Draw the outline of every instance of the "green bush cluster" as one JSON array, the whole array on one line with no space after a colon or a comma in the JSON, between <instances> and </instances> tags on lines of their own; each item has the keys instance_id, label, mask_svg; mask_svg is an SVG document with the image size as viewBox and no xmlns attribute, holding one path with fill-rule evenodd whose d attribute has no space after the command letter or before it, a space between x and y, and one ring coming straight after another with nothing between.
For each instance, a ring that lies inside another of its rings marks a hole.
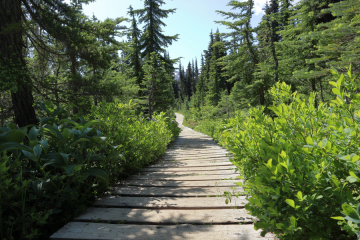
<instances>
[{"instance_id":1,"label":"green bush cluster","mask_svg":"<svg viewBox=\"0 0 360 240\"><path fill-rule=\"evenodd\" d=\"M62 119L58 117L63 109L55 109L51 103L40 103L39 107L46 112L47 117L40 118L40 126L30 126L22 128L18 128L12 123L0 128L0 239L45 239L72 218L82 211L107 189L109 185L155 160L165 152L167 144L179 133L178 125L163 113L153 117L153 121L145 121L129 113L132 111L130 105L102 103L98 109L93 109L92 116L98 120L87 121L82 118L76 121L66 118Z\"/></svg>"},{"instance_id":2,"label":"green bush cluster","mask_svg":"<svg viewBox=\"0 0 360 240\"><path fill-rule=\"evenodd\" d=\"M281 239L353 239L360 238L360 208L358 204L360 197L359 147L360 121L360 95L358 91L360 84L349 70L346 76L333 72L338 82L329 82L333 87L332 91L337 97L329 103L321 103L316 107L315 93L306 98L290 92L290 87L284 83L278 83L270 91L273 100L273 106L269 107L273 115L264 114L265 108L251 108L248 113L237 112L236 116L219 122L204 121L195 128L210 135L230 150L234 155L233 162L240 170L249 202L246 207L250 214L259 218L255 225L255 229L262 229L262 234L269 232L275 233Z\"/></svg>"},{"instance_id":3,"label":"green bush cluster","mask_svg":"<svg viewBox=\"0 0 360 240\"><path fill-rule=\"evenodd\" d=\"M120 157L112 167L111 171L116 173L115 177L120 177L118 180L126 176L148 164L154 161L164 154L166 149L167 145L179 135L180 129L174 119L176 114L165 113L161 113L157 115L153 115L152 121L147 121L146 118L136 116L134 112L134 105L130 102L126 104L116 102L112 103L107 103L103 102L98 106L92 108L91 117L106 122L106 125L99 126L99 129L108 137L107 142L112 145L116 145L115 149L121 153Z\"/></svg>"}]
</instances>

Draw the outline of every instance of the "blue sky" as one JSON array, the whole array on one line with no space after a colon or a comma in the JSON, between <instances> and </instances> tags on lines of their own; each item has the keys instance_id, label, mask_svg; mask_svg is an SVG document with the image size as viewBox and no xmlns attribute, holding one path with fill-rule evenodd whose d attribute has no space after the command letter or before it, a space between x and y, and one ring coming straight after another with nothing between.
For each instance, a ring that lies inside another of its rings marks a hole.
<instances>
[{"instance_id":1,"label":"blue sky","mask_svg":"<svg viewBox=\"0 0 360 240\"><path fill-rule=\"evenodd\" d=\"M166 35L172 35L179 34L179 40L167 48L171 58L183 57L181 61L183 65L187 65L189 61L197 57L199 66L203 50L207 49L210 40L209 36L211 29L215 32L218 27L221 33L228 31L225 26L214 23L215 20L224 20L221 16L215 12L216 10L229 11L230 7L226 6L229 0L165 0L165 4L161 7L164 9L177 8L176 13L172 14L166 19L162 19L167 25L163 30ZM95 15L99 20L103 20L107 18L126 17L129 5L136 9L143 8L144 0L98 0L95 2L84 6L84 13L89 16ZM256 26L261 19L262 15L262 8L267 0L255 0L255 13L252 20L252 26ZM124 25L130 26L130 23L125 23ZM64 0L68 2L71 0Z\"/></svg>"}]
</instances>

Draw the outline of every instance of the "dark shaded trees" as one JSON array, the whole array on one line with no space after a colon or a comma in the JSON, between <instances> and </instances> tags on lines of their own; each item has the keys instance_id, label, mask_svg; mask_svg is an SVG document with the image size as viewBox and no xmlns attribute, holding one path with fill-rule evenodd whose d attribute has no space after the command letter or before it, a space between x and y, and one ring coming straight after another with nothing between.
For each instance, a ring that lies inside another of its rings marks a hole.
<instances>
[{"instance_id":1,"label":"dark shaded trees","mask_svg":"<svg viewBox=\"0 0 360 240\"><path fill-rule=\"evenodd\" d=\"M117 48L115 39L110 37L119 29L118 23L123 19L108 20L103 23L92 21L81 13L81 4L91 2L90 0L81 0L69 5L59 0L50 1L16 0L17 1L1 0L1 10L0 37L1 45L0 54L1 64L0 75L9 77L2 78L1 89L11 91L15 122L20 126L37 123L34 107L33 88L33 77L29 72L25 59L31 47L43 58L50 53L54 56L62 56L62 61L68 59L69 65L64 64L61 66L69 68L68 82L69 92L69 101L78 102L78 97L84 88L84 84L79 69L83 62L95 70L109 67L113 50ZM74 108L75 114L78 109ZM42 37L42 32L46 37Z\"/></svg>"}]
</instances>

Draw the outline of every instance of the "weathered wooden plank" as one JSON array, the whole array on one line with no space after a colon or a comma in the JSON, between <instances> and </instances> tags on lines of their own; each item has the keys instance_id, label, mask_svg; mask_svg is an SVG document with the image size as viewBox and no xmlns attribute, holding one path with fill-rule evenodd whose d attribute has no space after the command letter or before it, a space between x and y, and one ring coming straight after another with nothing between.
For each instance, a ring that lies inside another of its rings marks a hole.
<instances>
[{"instance_id":1,"label":"weathered wooden plank","mask_svg":"<svg viewBox=\"0 0 360 240\"><path fill-rule=\"evenodd\" d=\"M220 156L230 156L231 154L227 152L223 151L217 151L218 150L214 151L201 152L193 151L184 151L184 153L167 153L162 157L194 157L199 156L203 157L214 156L222 155Z\"/></svg>"},{"instance_id":2,"label":"weathered wooden plank","mask_svg":"<svg viewBox=\"0 0 360 240\"><path fill-rule=\"evenodd\" d=\"M175 145L169 146L169 149L175 149L173 148L177 149L191 147L189 148L195 147L204 148L221 149L225 149L220 146L216 144L197 144L193 143L195 144L183 144L179 146L178 147L175 143Z\"/></svg>"},{"instance_id":3,"label":"weathered wooden plank","mask_svg":"<svg viewBox=\"0 0 360 240\"><path fill-rule=\"evenodd\" d=\"M134 223L149 224L151 223L158 224L209 224L252 223L255 218L248 214L246 210L242 208L232 209L210 209L188 210L168 209L170 210L143 209L121 208L96 208L90 207L83 213L74 219L74 221L108 221L116 223L122 222L129 223Z\"/></svg>"},{"instance_id":4,"label":"weathered wooden plank","mask_svg":"<svg viewBox=\"0 0 360 240\"><path fill-rule=\"evenodd\" d=\"M161 160L166 161L175 161L173 160L180 161L197 161L201 160L206 161L223 160L231 161L229 159L229 157L225 156L209 156L205 157L199 156L197 157L170 157L161 159Z\"/></svg>"},{"instance_id":5,"label":"weathered wooden plank","mask_svg":"<svg viewBox=\"0 0 360 240\"><path fill-rule=\"evenodd\" d=\"M168 180L183 181L194 181L213 180L228 180L239 179L236 177L240 176L237 174L231 174L227 175L195 175L197 176L189 175L182 175L163 177L165 176L153 176L135 175L131 176L127 179L132 180L138 179L138 180L142 179L157 180L170 181Z\"/></svg>"},{"instance_id":6,"label":"weathered wooden plank","mask_svg":"<svg viewBox=\"0 0 360 240\"><path fill-rule=\"evenodd\" d=\"M176 209L213 209L236 208L234 207L243 208L248 202L243 195L238 198L234 198L231 203L227 204L225 202L225 197L215 197L205 198L183 197L179 198L173 197L134 197L112 196L99 198L93 205L96 207L116 207L139 208L151 208L155 209L159 208Z\"/></svg>"},{"instance_id":7,"label":"weathered wooden plank","mask_svg":"<svg viewBox=\"0 0 360 240\"><path fill-rule=\"evenodd\" d=\"M233 193L234 189L231 187L150 187L128 186L121 186L119 187L114 187L110 188L110 194L122 195L131 196L146 196L179 197L205 197L218 196L222 195L226 191ZM237 192L242 192L243 188L239 187L235 187Z\"/></svg>"},{"instance_id":8,"label":"weathered wooden plank","mask_svg":"<svg viewBox=\"0 0 360 240\"><path fill-rule=\"evenodd\" d=\"M229 151L223 150L214 149L206 150L192 150L192 151L177 149L179 150L176 150L166 151L165 155L174 155L185 154L189 155L198 154L206 154L221 153L230 154Z\"/></svg>"},{"instance_id":9,"label":"weathered wooden plank","mask_svg":"<svg viewBox=\"0 0 360 240\"><path fill-rule=\"evenodd\" d=\"M207 161L198 161L194 162L186 161L173 161L175 162L168 161L164 162L164 161L159 162L156 164L154 164L147 167L150 168L155 168L172 167L176 167L180 168L187 167L185 168L192 167L212 167L221 166L234 167L234 166L230 161L226 160L227 161L220 161L213 163L211 163Z\"/></svg>"},{"instance_id":10,"label":"weathered wooden plank","mask_svg":"<svg viewBox=\"0 0 360 240\"><path fill-rule=\"evenodd\" d=\"M170 181L138 180L126 180L121 183L122 185L133 186L152 187L156 186L157 187L202 187L229 186L233 186L231 187L238 186L234 183L238 182L242 182L242 180L223 180L201 181Z\"/></svg>"},{"instance_id":11,"label":"weathered wooden plank","mask_svg":"<svg viewBox=\"0 0 360 240\"><path fill-rule=\"evenodd\" d=\"M218 163L221 164L229 164L231 163L229 159L225 158L213 158L215 159L203 160L204 159L194 161L192 160L162 160L157 164L162 164L160 163L167 164L180 164L187 163L191 165L205 165Z\"/></svg>"},{"instance_id":12,"label":"weathered wooden plank","mask_svg":"<svg viewBox=\"0 0 360 240\"><path fill-rule=\"evenodd\" d=\"M151 168L144 168L139 171L141 172L173 172L188 171L192 172L193 171L212 171L229 170L233 170L233 171L237 168L234 166L216 166L214 167L190 167L184 168L186 167L180 168L179 167L173 168Z\"/></svg>"},{"instance_id":13,"label":"weathered wooden plank","mask_svg":"<svg viewBox=\"0 0 360 240\"><path fill-rule=\"evenodd\" d=\"M139 172L133 175L153 176L165 176L163 177L172 176L179 176L177 175L189 176L194 175L192 176L201 175L215 175L234 174L235 172L235 170L225 170L203 171L190 170L186 171L176 171L178 172L170 171L161 171L163 172L157 171L155 172L151 171L143 172Z\"/></svg>"},{"instance_id":14,"label":"weathered wooden plank","mask_svg":"<svg viewBox=\"0 0 360 240\"><path fill-rule=\"evenodd\" d=\"M98 223L70 222L49 238L53 240L68 240L72 239L77 240L129 240L137 239L156 240L220 240L224 239L229 240L273 240L275 237L269 234L264 239L260 235L261 230L255 231L253 225L197 225L185 224L169 226L145 225L140 225L122 224L118 225L114 224Z\"/></svg>"}]
</instances>

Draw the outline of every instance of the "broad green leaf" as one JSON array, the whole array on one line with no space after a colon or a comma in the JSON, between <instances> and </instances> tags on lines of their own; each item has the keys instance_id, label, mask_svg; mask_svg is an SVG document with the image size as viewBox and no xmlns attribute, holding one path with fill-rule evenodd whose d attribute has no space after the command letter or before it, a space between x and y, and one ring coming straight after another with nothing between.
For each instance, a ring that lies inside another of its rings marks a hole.
<instances>
[{"instance_id":1,"label":"broad green leaf","mask_svg":"<svg viewBox=\"0 0 360 240\"><path fill-rule=\"evenodd\" d=\"M265 222L256 222L254 225L255 230L261 229L265 229L268 228L269 224L268 224Z\"/></svg>"},{"instance_id":2,"label":"broad green leaf","mask_svg":"<svg viewBox=\"0 0 360 240\"><path fill-rule=\"evenodd\" d=\"M288 203L291 207L295 208L295 204L294 200L290 199L286 199L286 201L285 199L286 203Z\"/></svg>"},{"instance_id":3,"label":"broad green leaf","mask_svg":"<svg viewBox=\"0 0 360 240\"><path fill-rule=\"evenodd\" d=\"M67 165L65 169L67 174L70 175L75 173L81 170L82 169L82 165L76 164L71 164Z\"/></svg>"},{"instance_id":4,"label":"broad green leaf","mask_svg":"<svg viewBox=\"0 0 360 240\"><path fill-rule=\"evenodd\" d=\"M332 91L334 94L342 96L341 95L340 90L336 88L333 88Z\"/></svg>"},{"instance_id":5,"label":"broad green leaf","mask_svg":"<svg viewBox=\"0 0 360 240\"><path fill-rule=\"evenodd\" d=\"M49 165L52 166L59 168L65 169L65 168L67 164L67 159L70 154L58 153L47 153L49 154L45 154L42 156L42 160L46 160L45 164L42 166L44 167Z\"/></svg>"},{"instance_id":6,"label":"broad green leaf","mask_svg":"<svg viewBox=\"0 0 360 240\"><path fill-rule=\"evenodd\" d=\"M33 161L35 161L36 160L34 154L27 151L22 150L22 151L25 156L26 157Z\"/></svg>"},{"instance_id":7,"label":"broad green leaf","mask_svg":"<svg viewBox=\"0 0 360 240\"><path fill-rule=\"evenodd\" d=\"M329 81L329 84L335 87L337 87L337 86L336 82L332 81Z\"/></svg>"},{"instance_id":8,"label":"broad green leaf","mask_svg":"<svg viewBox=\"0 0 360 240\"><path fill-rule=\"evenodd\" d=\"M91 169L86 169L82 171L82 174L87 174L91 176L94 176L101 179L102 180L107 184L109 184L109 176L107 171L103 169L99 168L89 168Z\"/></svg>"},{"instance_id":9,"label":"broad green leaf","mask_svg":"<svg viewBox=\"0 0 360 240\"><path fill-rule=\"evenodd\" d=\"M62 134L57 128L53 126L49 126L49 127L42 128L44 129L44 133L56 138L62 142L63 142L64 144L65 140Z\"/></svg>"},{"instance_id":10,"label":"broad green leaf","mask_svg":"<svg viewBox=\"0 0 360 240\"><path fill-rule=\"evenodd\" d=\"M42 139L40 142L41 145L45 153L49 152L48 151L48 146L49 148L48 141L46 139Z\"/></svg>"},{"instance_id":11,"label":"broad green leaf","mask_svg":"<svg viewBox=\"0 0 360 240\"><path fill-rule=\"evenodd\" d=\"M301 202L303 198L302 192L300 191L298 191L297 196L300 200Z\"/></svg>"},{"instance_id":12,"label":"broad green leaf","mask_svg":"<svg viewBox=\"0 0 360 240\"><path fill-rule=\"evenodd\" d=\"M352 157L351 161L354 163L359 160L359 156L357 155L356 155Z\"/></svg>"},{"instance_id":13,"label":"broad green leaf","mask_svg":"<svg viewBox=\"0 0 360 240\"><path fill-rule=\"evenodd\" d=\"M53 117L55 117L64 109L61 108L59 108L55 110L54 111L52 114Z\"/></svg>"},{"instance_id":14,"label":"broad green leaf","mask_svg":"<svg viewBox=\"0 0 360 240\"><path fill-rule=\"evenodd\" d=\"M41 146L38 144L33 148L34 155L36 160L39 160L41 156L42 150Z\"/></svg>"},{"instance_id":15,"label":"broad green leaf","mask_svg":"<svg viewBox=\"0 0 360 240\"><path fill-rule=\"evenodd\" d=\"M277 223L276 226L277 229L284 229L285 227L286 226L282 223Z\"/></svg>"},{"instance_id":16,"label":"broad green leaf","mask_svg":"<svg viewBox=\"0 0 360 240\"><path fill-rule=\"evenodd\" d=\"M24 132L20 130L14 130L8 135L7 140L9 142L21 143L26 135L25 132Z\"/></svg>"},{"instance_id":17,"label":"broad green leaf","mask_svg":"<svg viewBox=\"0 0 360 240\"><path fill-rule=\"evenodd\" d=\"M32 153L33 153L33 151L30 147L22 145L22 144L10 142L6 142L8 143L4 143L0 145L0 152L6 151L17 150L21 150L26 151Z\"/></svg>"},{"instance_id":18,"label":"broad green leaf","mask_svg":"<svg viewBox=\"0 0 360 240\"><path fill-rule=\"evenodd\" d=\"M296 222L297 222L295 217L293 216L291 216L290 219L290 221L293 227L296 228Z\"/></svg>"},{"instance_id":19,"label":"broad green leaf","mask_svg":"<svg viewBox=\"0 0 360 240\"><path fill-rule=\"evenodd\" d=\"M311 137L309 136L307 137L306 138L306 143L310 145L313 145L313 141Z\"/></svg>"},{"instance_id":20,"label":"broad green leaf","mask_svg":"<svg viewBox=\"0 0 360 240\"><path fill-rule=\"evenodd\" d=\"M44 103L45 102L40 102L36 104L43 110L50 115L51 113L47 108Z\"/></svg>"},{"instance_id":21,"label":"broad green leaf","mask_svg":"<svg viewBox=\"0 0 360 240\"><path fill-rule=\"evenodd\" d=\"M36 140L38 134L40 130L41 129L37 129L35 126L31 128L28 133L29 140Z\"/></svg>"},{"instance_id":22,"label":"broad green leaf","mask_svg":"<svg viewBox=\"0 0 360 240\"><path fill-rule=\"evenodd\" d=\"M97 124L102 125L106 124L104 122L97 120L90 120L92 121L88 121L83 127L85 129L91 126Z\"/></svg>"},{"instance_id":23,"label":"broad green leaf","mask_svg":"<svg viewBox=\"0 0 360 240\"><path fill-rule=\"evenodd\" d=\"M356 223L360 223L360 219L359 215L358 215L356 210L354 208L347 204L343 204L342 206L343 212L346 216L345 219L352 221Z\"/></svg>"},{"instance_id":24,"label":"broad green leaf","mask_svg":"<svg viewBox=\"0 0 360 240\"><path fill-rule=\"evenodd\" d=\"M270 170L272 167L272 159L269 159L267 163L265 164Z\"/></svg>"},{"instance_id":25,"label":"broad green leaf","mask_svg":"<svg viewBox=\"0 0 360 240\"><path fill-rule=\"evenodd\" d=\"M70 119L64 119L60 120L60 123L65 122L72 124L77 128L81 127L79 124L74 121Z\"/></svg>"},{"instance_id":26,"label":"broad green leaf","mask_svg":"<svg viewBox=\"0 0 360 240\"><path fill-rule=\"evenodd\" d=\"M10 128L12 130L16 130L17 128L15 124L14 123L10 123L7 125L9 129Z\"/></svg>"},{"instance_id":27,"label":"broad green leaf","mask_svg":"<svg viewBox=\"0 0 360 240\"><path fill-rule=\"evenodd\" d=\"M83 142L87 142L85 141L89 142L90 140L87 138L82 137L82 138L75 139L69 143L68 144L66 147L67 148L72 147L70 146L77 144L75 143Z\"/></svg>"},{"instance_id":28,"label":"broad green leaf","mask_svg":"<svg viewBox=\"0 0 360 240\"><path fill-rule=\"evenodd\" d=\"M322 140L322 147L325 148L328 143L328 138L327 140L326 138Z\"/></svg>"},{"instance_id":29,"label":"broad green leaf","mask_svg":"<svg viewBox=\"0 0 360 240\"><path fill-rule=\"evenodd\" d=\"M359 178L351 176L348 176L346 179L347 181L351 183L358 182L359 180Z\"/></svg>"},{"instance_id":30,"label":"broad green leaf","mask_svg":"<svg viewBox=\"0 0 360 240\"><path fill-rule=\"evenodd\" d=\"M64 128L64 130L62 132L63 135L65 139L66 139L70 138L71 134L68 128Z\"/></svg>"},{"instance_id":31,"label":"broad green leaf","mask_svg":"<svg viewBox=\"0 0 360 240\"><path fill-rule=\"evenodd\" d=\"M40 120L40 125L44 125L49 122L49 121L54 119L54 117L41 117Z\"/></svg>"}]
</instances>

